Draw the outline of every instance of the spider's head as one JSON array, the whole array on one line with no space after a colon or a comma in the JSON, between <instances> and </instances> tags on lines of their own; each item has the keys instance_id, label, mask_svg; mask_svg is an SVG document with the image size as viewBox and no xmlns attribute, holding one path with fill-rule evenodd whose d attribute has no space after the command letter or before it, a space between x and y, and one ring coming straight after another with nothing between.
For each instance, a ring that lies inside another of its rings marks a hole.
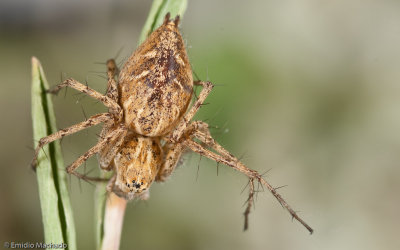
<instances>
[{"instance_id":1,"label":"spider's head","mask_svg":"<svg viewBox=\"0 0 400 250\"><path fill-rule=\"evenodd\" d=\"M148 192L148 190L155 178L156 171L153 172L150 166L142 165L136 160L132 160L131 164L127 165L119 166L117 173L117 177L115 182L114 193L125 198L125 199L130 200L136 197L141 197L142 193Z\"/></svg>"},{"instance_id":2,"label":"spider's head","mask_svg":"<svg viewBox=\"0 0 400 250\"><path fill-rule=\"evenodd\" d=\"M128 200L132 200L136 198L138 198L144 200L148 199L149 195L149 191L148 188L144 188L140 191L139 192L131 191L131 188L126 189L125 186L121 185L117 185L118 182L116 181L111 190L107 190L114 193L120 197L125 199Z\"/></svg>"},{"instance_id":3,"label":"spider's head","mask_svg":"<svg viewBox=\"0 0 400 250\"><path fill-rule=\"evenodd\" d=\"M120 176L120 181L118 186L119 186L121 190L127 193L137 193L139 194L147 190L150 186L154 179L150 176L144 175L135 175L135 173L130 173L129 176ZM118 175L117 177L117 183L118 181ZM134 172L136 171L131 171Z\"/></svg>"},{"instance_id":4,"label":"spider's head","mask_svg":"<svg viewBox=\"0 0 400 250\"><path fill-rule=\"evenodd\" d=\"M126 140L117 154L114 159L114 165L116 172L116 178L114 192L118 195L122 196L127 199L131 199L146 193L156 177L162 158L162 152L158 140L152 138L137 136L128 136Z\"/></svg>"}]
</instances>

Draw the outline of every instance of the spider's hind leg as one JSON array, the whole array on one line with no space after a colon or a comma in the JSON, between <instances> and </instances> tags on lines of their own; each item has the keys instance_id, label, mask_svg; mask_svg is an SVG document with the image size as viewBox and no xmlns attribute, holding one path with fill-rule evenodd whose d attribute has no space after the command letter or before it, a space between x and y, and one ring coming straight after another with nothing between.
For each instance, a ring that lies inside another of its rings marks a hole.
<instances>
[{"instance_id":1,"label":"spider's hind leg","mask_svg":"<svg viewBox=\"0 0 400 250\"><path fill-rule=\"evenodd\" d=\"M119 74L119 70L114 59L110 59L106 61L107 71L107 76L108 80L107 85L107 90L105 95L110 98L115 102L118 102L118 92L117 83L115 79L118 75Z\"/></svg>"},{"instance_id":2,"label":"spider's hind leg","mask_svg":"<svg viewBox=\"0 0 400 250\"><path fill-rule=\"evenodd\" d=\"M168 139L172 142L179 142L182 137L188 130L190 126L193 122L191 121L202 105L214 86L211 82L195 81L194 84L196 85L200 85L204 88L201 91L197 100L186 114L185 114L180 122L174 130L170 134L167 139Z\"/></svg>"},{"instance_id":3,"label":"spider's hind leg","mask_svg":"<svg viewBox=\"0 0 400 250\"><path fill-rule=\"evenodd\" d=\"M85 85L71 78L70 78L59 84L47 91L49 92L47 93L57 94L59 90L65 87L70 87L78 91L86 94L97 100L101 101L110 111L112 114L116 114L119 118L122 118L122 110L118 103L108 96L100 94L100 93Z\"/></svg>"}]
</instances>

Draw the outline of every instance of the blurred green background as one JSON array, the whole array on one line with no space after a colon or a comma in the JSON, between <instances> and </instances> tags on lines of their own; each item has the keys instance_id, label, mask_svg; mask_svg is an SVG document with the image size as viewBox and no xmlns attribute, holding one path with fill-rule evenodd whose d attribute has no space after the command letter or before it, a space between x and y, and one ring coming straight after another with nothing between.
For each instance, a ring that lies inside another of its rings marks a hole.
<instances>
[{"instance_id":1,"label":"blurred green background","mask_svg":"<svg viewBox=\"0 0 400 250\"><path fill-rule=\"evenodd\" d=\"M225 166L220 166L218 176L215 163L191 153L185 155L185 160L167 183L153 185L150 199L145 202L130 202L127 209L120 249L399 249L400 203L400 132L400 83L400 2L391 0L339 1L297 0L275 1L189 1L181 27L193 68L201 79L211 81L217 85L197 117L219 128L212 131L217 140L251 167L262 172L272 168L266 178L274 186L289 185L279 191L287 200L316 231L311 237L299 223L292 221L289 215L268 192L259 193L255 208L250 216L250 230L242 232L244 204L248 192L241 193L247 182L245 177ZM41 61L50 84L55 85L63 78L72 77L102 92L105 90L104 65L96 64L114 56L123 48L117 61L122 62L134 50L150 6L150 1L22 1L2 0L0 4L0 106L1 118L0 241L42 241L43 235L39 201L35 174L27 167L33 155L30 107L30 58L35 55ZM76 225L79 249L94 249L94 186L71 177L69 183ZM59 129L81 121L86 117L105 110L102 105L71 90L53 98ZM93 128L63 139L62 144L66 164L70 163L95 143L100 128ZM96 174L97 163L94 157L86 166Z\"/></svg>"}]
</instances>

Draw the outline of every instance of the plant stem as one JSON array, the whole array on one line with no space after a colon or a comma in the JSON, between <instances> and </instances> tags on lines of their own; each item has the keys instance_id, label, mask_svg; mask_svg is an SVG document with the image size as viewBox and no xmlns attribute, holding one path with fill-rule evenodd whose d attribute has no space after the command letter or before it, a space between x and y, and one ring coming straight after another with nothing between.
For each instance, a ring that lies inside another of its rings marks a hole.
<instances>
[{"instance_id":1,"label":"plant stem","mask_svg":"<svg viewBox=\"0 0 400 250\"><path fill-rule=\"evenodd\" d=\"M122 229L124 214L126 207L127 201L124 199L119 197L112 193L110 193L106 202L105 214L104 217L104 237L102 246L102 250L118 250L119 248Z\"/></svg>"},{"instance_id":2,"label":"plant stem","mask_svg":"<svg viewBox=\"0 0 400 250\"><path fill-rule=\"evenodd\" d=\"M44 147L38 157L38 163L36 170L44 231L45 243L51 243L55 244L66 243L68 249L76 250L76 241L75 228L69 196L66 181L66 173L64 169L63 160L59 141L55 141ZM39 139L55 132L56 128L55 117L52 102L50 96L45 92L48 88L48 84L41 65L37 58L32 57L32 88L31 92L32 104L32 114L34 145L36 147Z\"/></svg>"}]
</instances>

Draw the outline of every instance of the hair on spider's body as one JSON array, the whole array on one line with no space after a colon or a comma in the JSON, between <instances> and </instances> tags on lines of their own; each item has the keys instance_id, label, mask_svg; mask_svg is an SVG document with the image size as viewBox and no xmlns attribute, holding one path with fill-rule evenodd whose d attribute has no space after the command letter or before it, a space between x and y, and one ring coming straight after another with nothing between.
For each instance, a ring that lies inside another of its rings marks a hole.
<instances>
[{"instance_id":1,"label":"hair on spider's body","mask_svg":"<svg viewBox=\"0 0 400 250\"><path fill-rule=\"evenodd\" d=\"M145 199L149 198L149 189L154 181L163 182L172 174L185 150L189 149L218 163L222 163L246 175L249 179L249 197L245 214L245 229L247 229L249 213L254 201L255 181L268 188L282 206L286 208L293 217L301 223L312 233L312 230L291 208L272 186L266 182L258 172L247 167L214 140L210 133L208 124L201 121L191 121L214 86L209 82L193 81L191 68L183 40L178 29L179 15L172 21L168 12L165 18L163 24L153 32L147 38L130 57L120 71L113 59L107 61L107 75L108 81L106 95L103 95L71 78L58 85L48 92L56 93L63 87L69 86L100 101L108 108L108 112L95 115L82 122L43 138L39 141L32 164L35 168L39 151L46 144L94 125L104 123L103 128L100 134L98 143L81 156L67 168L67 172L88 180L98 180L98 178L86 177L75 170L91 156L97 154L100 168L107 171L114 171L114 176L108 180L107 190L129 200L136 198ZM194 103L190 106L193 95L193 86L199 86L203 87ZM118 75L118 85L116 80Z\"/></svg>"},{"instance_id":2,"label":"hair on spider's body","mask_svg":"<svg viewBox=\"0 0 400 250\"><path fill-rule=\"evenodd\" d=\"M124 109L125 123L131 130L143 135L153 137L165 135L173 129L187 109L192 97L193 89L193 84L192 73L187 54L177 26L179 19L175 19L173 22L166 19L163 25L154 31L137 49L127 61L120 72L119 85L120 103Z\"/></svg>"}]
</instances>

